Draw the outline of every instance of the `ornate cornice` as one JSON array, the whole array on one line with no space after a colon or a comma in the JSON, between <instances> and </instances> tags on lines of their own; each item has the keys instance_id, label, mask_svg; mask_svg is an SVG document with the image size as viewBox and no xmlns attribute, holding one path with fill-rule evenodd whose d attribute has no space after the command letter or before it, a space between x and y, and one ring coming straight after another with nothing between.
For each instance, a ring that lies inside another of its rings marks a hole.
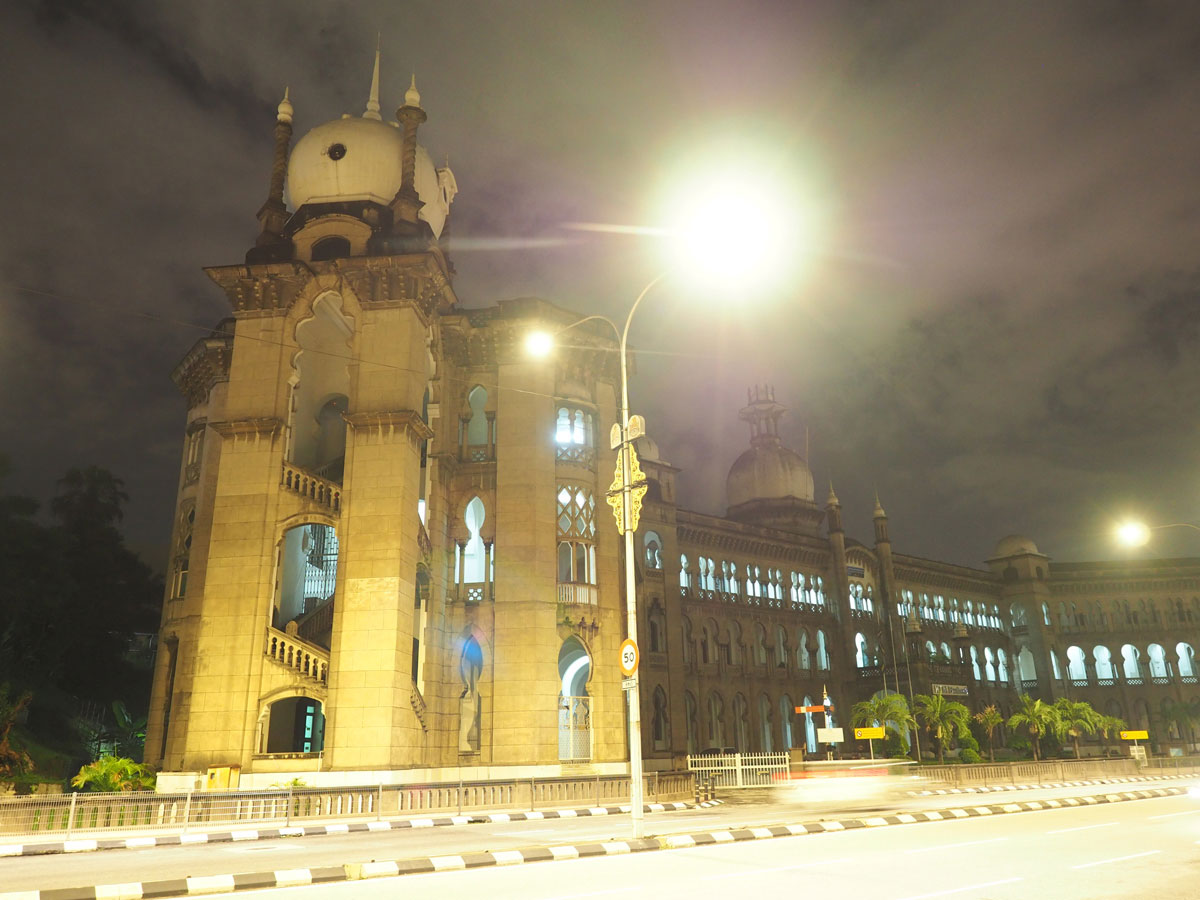
<instances>
[{"instance_id":1,"label":"ornate cornice","mask_svg":"<svg viewBox=\"0 0 1200 900\"><path fill-rule=\"evenodd\" d=\"M206 274L223 289L235 313L282 314L288 311L312 276L312 271L299 262L290 261L279 263L217 267L205 268Z\"/></svg>"},{"instance_id":2,"label":"ornate cornice","mask_svg":"<svg viewBox=\"0 0 1200 900\"><path fill-rule=\"evenodd\" d=\"M335 260L330 263L331 270L344 278L364 309L379 309L409 306L416 308L428 323L437 313L448 312L458 302L446 273L445 262L437 252L423 253Z\"/></svg>"},{"instance_id":3,"label":"ornate cornice","mask_svg":"<svg viewBox=\"0 0 1200 900\"><path fill-rule=\"evenodd\" d=\"M232 355L233 335L215 333L196 342L172 373L172 380L187 399L189 409L205 402L211 389L216 383L228 380Z\"/></svg>"},{"instance_id":4,"label":"ornate cornice","mask_svg":"<svg viewBox=\"0 0 1200 900\"><path fill-rule=\"evenodd\" d=\"M210 423L210 427L224 438L234 438L248 436L273 438L283 433L285 423L280 419L273 417L255 417L237 420L230 420Z\"/></svg>"},{"instance_id":5,"label":"ornate cornice","mask_svg":"<svg viewBox=\"0 0 1200 900\"><path fill-rule=\"evenodd\" d=\"M398 430L409 434L412 439L422 441L431 439L435 432L424 422L419 413L413 410L348 413L343 414L343 418L351 429L356 432L377 432L381 434Z\"/></svg>"}]
</instances>

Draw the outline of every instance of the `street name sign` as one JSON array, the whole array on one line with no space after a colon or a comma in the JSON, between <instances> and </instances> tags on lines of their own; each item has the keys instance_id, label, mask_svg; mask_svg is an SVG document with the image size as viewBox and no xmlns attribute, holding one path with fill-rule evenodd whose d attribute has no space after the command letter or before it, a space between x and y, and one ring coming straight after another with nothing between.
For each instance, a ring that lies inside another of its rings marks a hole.
<instances>
[{"instance_id":1,"label":"street name sign","mask_svg":"<svg viewBox=\"0 0 1200 900\"><path fill-rule=\"evenodd\" d=\"M637 679L630 677L622 680L621 685L623 691L632 691L637 685Z\"/></svg>"},{"instance_id":2,"label":"street name sign","mask_svg":"<svg viewBox=\"0 0 1200 900\"><path fill-rule=\"evenodd\" d=\"M884 739L885 735L885 731L884 727L862 727L854 729L854 737L859 740Z\"/></svg>"}]
</instances>

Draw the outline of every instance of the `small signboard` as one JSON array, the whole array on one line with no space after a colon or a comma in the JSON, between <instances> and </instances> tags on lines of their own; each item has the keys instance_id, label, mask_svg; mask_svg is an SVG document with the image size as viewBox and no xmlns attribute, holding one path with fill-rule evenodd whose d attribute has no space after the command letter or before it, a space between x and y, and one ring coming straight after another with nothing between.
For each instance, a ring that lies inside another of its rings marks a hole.
<instances>
[{"instance_id":1,"label":"small signboard","mask_svg":"<svg viewBox=\"0 0 1200 900\"><path fill-rule=\"evenodd\" d=\"M1148 730L1124 730L1120 732L1120 738L1123 740L1148 740Z\"/></svg>"},{"instance_id":2,"label":"small signboard","mask_svg":"<svg viewBox=\"0 0 1200 900\"><path fill-rule=\"evenodd\" d=\"M817 741L823 743L840 743L844 741L844 732L842 728L838 727L832 728L817 728Z\"/></svg>"},{"instance_id":3,"label":"small signboard","mask_svg":"<svg viewBox=\"0 0 1200 900\"><path fill-rule=\"evenodd\" d=\"M626 678L622 680L621 685L622 690L627 692L633 690L637 685L637 678Z\"/></svg>"},{"instance_id":4,"label":"small signboard","mask_svg":"<svg viewBox=\"0 0 1200 900\"><path fill-rule=\"evenodd\" d=\"M945 696L969 696L968 688L964 685L956 685L932 683L932 694L939 694Z\"/></svg>"},{"instance_id":5,"label":"small signboard","mask_svg":"<svg viewBox=\"0 0 1200 900\"><path fill-rule=\"evenodd\" d=\"M865 575L864 568L860 566L847 565L847 575L850 577L854 577L863 578Z\"/></svg>"},{"instance_id":6,"label":"small signboard","mask_svg":"<svg viewBox=\"0 0 1200 900\"><path fill-rule=\"evenodd\" d=\"M854 729L854 737L858 740L884 739L885 735L885 731L884 727L861 727Z\"/></svg>"},{"instance_id":7,"label":"small signboard","mask_svg":"<svg viewBox=\"0 0 1200 900\"><path fill-rule=\"evenodd\" d=\"M1142 763L1147 763L1147 749L1143 746L1136 745L1129 748L1131 758L1135 759Z\"/></svg>"},{"instance_id":8,"label":"small signboard","mask_svg":"<svg viewBox=\"0 0 1200 900\"><path fill-rule=\"evenodd\" d=\"M620 671L627 678L632 677L636 672L638 668L639 658L639 651L636 643L632 638L628 638L620 645Z\"/></svg>"}]
</instances>

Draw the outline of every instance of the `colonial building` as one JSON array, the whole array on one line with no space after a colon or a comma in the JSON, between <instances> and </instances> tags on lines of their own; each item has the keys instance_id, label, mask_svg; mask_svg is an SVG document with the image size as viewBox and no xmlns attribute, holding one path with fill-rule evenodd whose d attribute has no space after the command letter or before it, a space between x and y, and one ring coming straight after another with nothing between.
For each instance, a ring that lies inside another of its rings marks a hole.
<instances>
[{"instance_id":1,"label":"colonial building","mask_svg":"<svg viewBox=\"0 0 1200 900\"><path fill-rule=\"evenodd\" d=\"M168 772L236 765L255 784L302 772L306 780L404 777L402 771L619 770L627 757L624 701L616 659L625 632L621 550L605 497L616 459L604 438L615 421L619 379L612 338L604 329L578 325L571 350L535 360L523 348L530 330L571 326L582 316L530 298L467 310L455 297L445 230L458 185L448 167L436 168L416 135L426 116L414 83L391 122L380 111L378 58L364 114L320 124L291 145L293 108L286 95L278 110L273 167L257 239L242 263L205 270L229 300L232 315L192 348L173 374L188 404L168 586L146 743L146 760ZM1078 696L1155 734L1160 745L1181 745L1170 702L1196 698L1193 652L1200 613L1200 561L1055 565L1024 537L1004 538L984 570L934 562L893 552L885 512L877 502L870 546L845 536L836 494L818 504L808 460L783 446L777 428L784 409L769 388L755 388L743 410L751 445L731 466L725 517L691 512L676 492L677 472L647 438L640 445L649 487L636 540L644 754L649 768L677 766L685 754L710 748L777 749L815 743L813 716L791 712L831 694L839 711L875 691L942 692L1008 709L1021 689L1043 697Z\"/></svg>"}]
</instances>

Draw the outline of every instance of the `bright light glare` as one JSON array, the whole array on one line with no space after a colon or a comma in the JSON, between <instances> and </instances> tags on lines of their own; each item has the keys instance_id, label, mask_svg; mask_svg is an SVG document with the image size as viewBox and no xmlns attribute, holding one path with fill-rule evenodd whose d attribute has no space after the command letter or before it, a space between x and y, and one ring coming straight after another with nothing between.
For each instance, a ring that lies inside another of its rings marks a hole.
<instances>
[{"instance_id":1,"label":"bright light glare","mask_svg":"<svg viewBox=\"0 0 1200 900\"><path fill-rule=\"evenodd\" d=\"M1150 528L1141 522L1130 520L1119 524L1116 529L1116 536L1119 543L1128 547L1141 547L1148 543L1150 536Z\"/></svg>"},{"instance_id":2,"label":"bright light glare","mask_svg":"<svg viewBox=\"0 0 1200 900\"><path fill-rule=\"evenodd\" d=\"M554 347L554 342L553 338L549 333L542 331L535 331L529 333L526 338L525 344L527 352L531 355L539 357L543 357L548 355Z\"/></svg>"}]
</instances>

